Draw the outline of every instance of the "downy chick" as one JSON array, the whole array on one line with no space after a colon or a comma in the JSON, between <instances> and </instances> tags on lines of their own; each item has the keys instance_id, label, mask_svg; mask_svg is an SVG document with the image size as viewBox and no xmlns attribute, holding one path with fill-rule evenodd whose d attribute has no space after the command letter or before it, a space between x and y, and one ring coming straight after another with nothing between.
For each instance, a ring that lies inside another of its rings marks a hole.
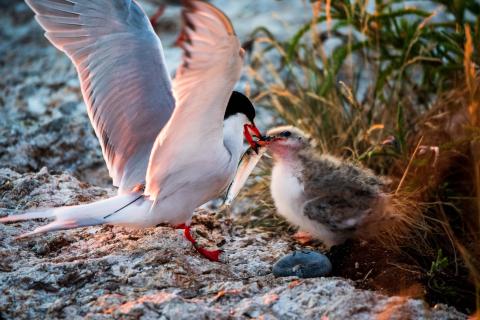
<instances>
[{"instance_id":1,"label":"downy chick","mask_svg":"<svg viewBox=\"0 0 480 320\"><path fill-rule=\"evenodd\" d=\"M340 244L350 238L394 237L403 233L411 222L415 209L408 213L408 208L403 208L398 198L386 192L386 185L383 179L377 176L370 170L357 165L327 154L319 154L314 148L311 141L306 134L297 128L290 126L282 126L270 130L267 134L267 142L259 141L272 156L274 164L272 171L271 192L278 213L284 217L291 223L299 227L301 231L305 231L315 238L320 240L328 247Z\"/></svg>"}]
</instances>

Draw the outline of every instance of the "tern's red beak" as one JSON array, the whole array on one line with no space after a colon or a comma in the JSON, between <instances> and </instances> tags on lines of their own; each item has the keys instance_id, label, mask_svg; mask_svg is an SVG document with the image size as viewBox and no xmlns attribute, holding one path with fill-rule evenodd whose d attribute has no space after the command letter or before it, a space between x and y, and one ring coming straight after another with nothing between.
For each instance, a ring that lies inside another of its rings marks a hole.
<instances>
[{"instance_id":1,"label":"tern's red beak","mask_svg":"<svg viewBox=\"0 0 480 320\"><path fill-rule=\"evenodd\" d=\"M244 127L244 135L247 141L252 148L257 154L258 152L258 146L264 145L260 142L263 142L263 136L253 122L251 123L253 124L245 124ZM255 136L258 140L254 140L252 136L252 132L254 137Z\"/></svg>"}]
</instances>

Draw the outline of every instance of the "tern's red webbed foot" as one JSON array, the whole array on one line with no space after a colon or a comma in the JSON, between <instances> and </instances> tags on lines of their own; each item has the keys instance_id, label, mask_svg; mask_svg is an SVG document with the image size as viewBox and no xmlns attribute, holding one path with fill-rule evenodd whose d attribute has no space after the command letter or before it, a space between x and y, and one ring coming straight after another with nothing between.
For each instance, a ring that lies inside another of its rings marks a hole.
<instances>
[{"instance_id":1,"label":"tern's red webbed foot","mask_svg":"<svg viewBox=\"0 0 480 320\"><path fill-rule=\"evenodd\" d=\"M219 258L223 251L221 250L209 250L202 247L198 247L197 244L194 244L195 249L203 256L209 260L215 262L219 262L220 260Z\"/></svg>"},{"instance_id":2,"label":"tern's red webbed foot","mask_svg":"<svg viewBox=\"0 0 480 320\"><path fill-rule=\"evenodd\" d=\"M196 251L206 258L211 261L218 262L221 254L224 251L220 250L209 250L199 246L199 245L196 240L192 236L190 231L190 227L183 224L175 227L178 229L182 229L184 230L184 234L187 240L189 240L193 245Z\"/></svg>"}]
</instances>

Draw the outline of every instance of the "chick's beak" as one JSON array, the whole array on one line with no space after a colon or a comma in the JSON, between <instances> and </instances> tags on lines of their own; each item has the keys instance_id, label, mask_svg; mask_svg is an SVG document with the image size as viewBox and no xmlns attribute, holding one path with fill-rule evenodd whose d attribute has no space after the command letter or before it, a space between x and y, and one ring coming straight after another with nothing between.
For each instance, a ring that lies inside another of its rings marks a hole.
<instances>
[{"instance_id":1,"label":"chick's beak","mask_svg":"<svg viewBox=\"0 0 480 320\"><path fill-rule=\"evenodd\" d=\"M245 124L244 127L244 135L247 141L253 150L258 154L258 147L264 145L264 138L260 131L258 129L253 122L250 124ZM254 137L255 136L258 140L254 140L252 136L252 132Z\"/></svg>"}]
</instances>

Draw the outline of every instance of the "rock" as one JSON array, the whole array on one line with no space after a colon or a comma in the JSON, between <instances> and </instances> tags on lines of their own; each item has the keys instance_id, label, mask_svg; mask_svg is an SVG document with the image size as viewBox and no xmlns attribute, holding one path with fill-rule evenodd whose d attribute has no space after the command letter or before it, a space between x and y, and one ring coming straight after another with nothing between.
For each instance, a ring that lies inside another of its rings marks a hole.
<instances>
[{"instance_id":1,"label":"rock","mask_svg":"<svg viewBox=\"0 0 480 320\"><path fill-rule=\"evenodd\" d=\"M300 278L310 278L321 277L327 275L331 272L332 268L330 260L323 254L312 251L303 250L301 251L295 251L283 257L274 264L272 272L276 277L283 277L296 276Z\"/></svg>"}]
</instances>

